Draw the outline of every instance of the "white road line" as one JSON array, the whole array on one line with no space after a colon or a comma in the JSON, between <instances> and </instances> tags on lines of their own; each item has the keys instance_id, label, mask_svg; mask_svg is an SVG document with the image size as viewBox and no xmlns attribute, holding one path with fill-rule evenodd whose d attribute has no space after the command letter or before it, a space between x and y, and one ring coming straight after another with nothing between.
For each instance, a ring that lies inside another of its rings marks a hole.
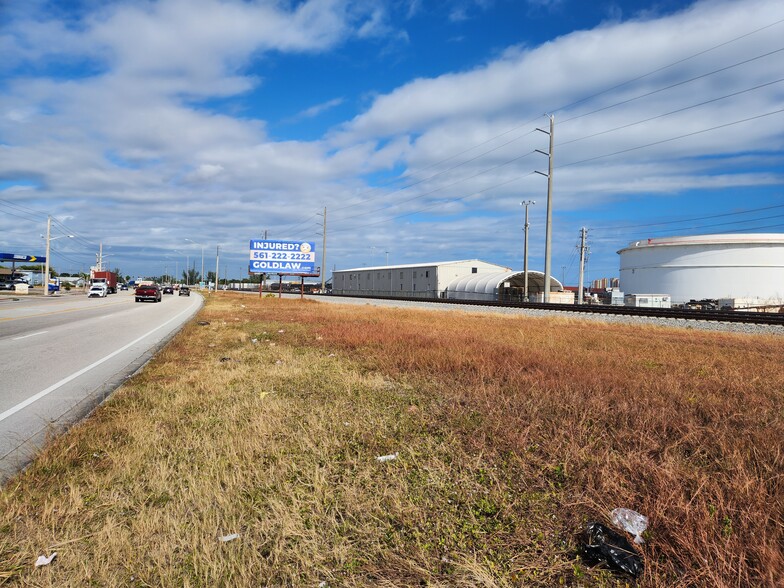
<instances>
[{"instance_id":1,"label":"white road line","mask_svg":"<svg viewBox=\"0 0 784 588\"><path fill-rule=\"evenodd\" d=\"M187 309L145 334L101 359L70 375L42 391L0 414L0 423L4 420L54 391L60 387L75 379L119 354L136 344L153 333L179 318L190 311L192 309Z\"/></svg>"},{"instance_id":2,"label":"white road line","mask_svg":"<svg viewBox=\"0 0 784 588\"><path fill-rule=\"evenodd\" d=\"M14 338L11 340L20 340L39 335L45 334L49 332L50 331L41 331L43 332L39 332L19 337Z\"/></svg>"}]
</instances>

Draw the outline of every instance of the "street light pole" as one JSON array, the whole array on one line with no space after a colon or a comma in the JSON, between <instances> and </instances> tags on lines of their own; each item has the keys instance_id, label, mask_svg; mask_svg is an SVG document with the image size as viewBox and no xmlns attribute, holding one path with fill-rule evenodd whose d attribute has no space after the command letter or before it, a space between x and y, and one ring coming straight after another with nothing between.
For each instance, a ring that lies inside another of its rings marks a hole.
<instances>
[{"instance_id":1,"label":"street light pole","mask_svg":"<svg viewBox=\"0 0 784 588\"><path fill-rule=\"evenodd\" d=\"M47 218L46 245L45 252L45 272L43 278L44 296L48 296L49 292L49 279L50 257L50 244L51 222L51 218L50 214Z\"/></svg>"},{"instance_id":2,"label":"street light pole","mask_svg":"<svg viewBox=\"0 0 784 588\"><path fill-rule=\"evenodd\" d=\"M215 283L215 290L216 294L218 292L219 278L219 253L220 247L221 246L217 245L216 250L216 260Z\"/></svg>"},{"instance_id":3,"label":"street light pole","mask_svg":"<svg viewBox=\"0 0 784 588\"><path fill-rule=\"evenodd\" d=\"M185 238L185 240L197 245L201 247L201 271L200 280L204 280L204 245L197 243L189 238Z\"/></svg>"},{"instance_id":4,"label":"street light pole","mask_svg":"<svg viewBox=\"0 0 784 588\"><path fill-rule=\"evenodd\" d=\"M51 214L47 218L46 246L45 257L45 267L43 279L44 296L49 296L49 282L50 260L50 242L59 238L67 237L68 238L74 238L74 235L62 235L58 237L51 237Z\"/></svg>"},{"instance_id":5,"label":"street light pole","mask_svg":"<svg viewBox=\"0 0 784 588\"><path fill-rule=\"evenodd\" d=\"M528 242L529 218L528 209L529 205L536 205L535 201L530 200L521 202L520 204L525 207L524 237L524 301L528 302L529 291L528 288Z\"/></svg>"}]
</instances>

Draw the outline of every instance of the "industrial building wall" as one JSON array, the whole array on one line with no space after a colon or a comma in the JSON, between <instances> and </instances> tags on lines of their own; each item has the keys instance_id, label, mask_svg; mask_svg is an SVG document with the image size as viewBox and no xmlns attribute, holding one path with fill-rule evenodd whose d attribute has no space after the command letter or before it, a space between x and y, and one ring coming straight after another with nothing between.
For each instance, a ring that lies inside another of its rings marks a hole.
<instances>
[{"instance_id":1,"label":"industrial building wall","mask_svg":"<svg viewBox=\"0 0 784 588\"><path fill-rule=\"evenodd\" d=\"M498 265L476 260L464 260L466 261L447 262L435 264L413 265L337 270L333 273L333 294L380 296L438 298L443 290L457 277L468 275L509 269Z\"/></svg>"},{"instance_id":2,"label":"industrial building wall","mask_svg":"<svg viewBox=\"0 0 784 588\"><path fill-rule=\"evenodd\" d=\"M436 266L419 266L414 268L394 268L396 267L347 270L333 273L333 294L353 295L415 297L434 298L438 297L436 274Z\"/></svg>"}]
</instances>

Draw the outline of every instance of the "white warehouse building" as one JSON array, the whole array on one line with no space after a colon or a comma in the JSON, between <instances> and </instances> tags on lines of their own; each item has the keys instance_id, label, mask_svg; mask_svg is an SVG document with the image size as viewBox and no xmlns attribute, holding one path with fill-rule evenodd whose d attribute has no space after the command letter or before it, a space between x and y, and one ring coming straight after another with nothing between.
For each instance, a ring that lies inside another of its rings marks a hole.
<instances>
[{"instance_id":1,"label":"white warehouse building","mask_svg":"<svg viewBox=\"0 0 784 588\"><path fill-rule=\"evenodd\" d=\"M620 251L620 287L625 293L644 294L670 294L673 303L684 303L691 300L747 298L770 300L784 300L784 234L717 234L649 239L633 242Z\"/></svg>"},{"instance_id":2,"label":"white warehouse building","mask_svg":"<svg viewBox=\"0 0 784 588\"><path fill-rule=\"evenodd\" d=\"M522 300L524 272L514 272L510 268L474 259L416 264L358 268L332 271L332 293L338 295L399 297L412 298L442 298L472 300ZM533 299L543 291L544 278L542 272L528 271L529 292ZM551 277L551 292L563 292L563 286L559 282Z\"/></svg>"},{"instance_id":3,"label":"white warehouse building","mask_svg":"<svg viewBox=\"0 0 784 588\"><path fill-rule=\"evenodd\" d=\"M378 296L438 298L441 294L454 279L473 274L496 273L510 270L506 267L477 260L463 260L447 262L358 268L333 271L332 284L332 294Z\"/></svg>"}]
</instances>

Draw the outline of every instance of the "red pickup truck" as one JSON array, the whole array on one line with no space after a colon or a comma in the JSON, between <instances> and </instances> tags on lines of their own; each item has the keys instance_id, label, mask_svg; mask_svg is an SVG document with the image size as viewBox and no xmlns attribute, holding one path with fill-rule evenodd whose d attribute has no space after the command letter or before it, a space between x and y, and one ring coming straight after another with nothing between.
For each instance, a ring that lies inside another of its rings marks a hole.
<instances>
[{"instance_id":1,"label":"red pickup truck","mask_svg":"<svg viewBox=\"0 0 784 588\"><path fill-rule=\"evenodd\" d=\"M158 284L145 284L138 286L135 290L135 302L141 302L146 300L150 300L154 302L161 302L162 297L161 290Z\"/></svg>"}]
</instances>

